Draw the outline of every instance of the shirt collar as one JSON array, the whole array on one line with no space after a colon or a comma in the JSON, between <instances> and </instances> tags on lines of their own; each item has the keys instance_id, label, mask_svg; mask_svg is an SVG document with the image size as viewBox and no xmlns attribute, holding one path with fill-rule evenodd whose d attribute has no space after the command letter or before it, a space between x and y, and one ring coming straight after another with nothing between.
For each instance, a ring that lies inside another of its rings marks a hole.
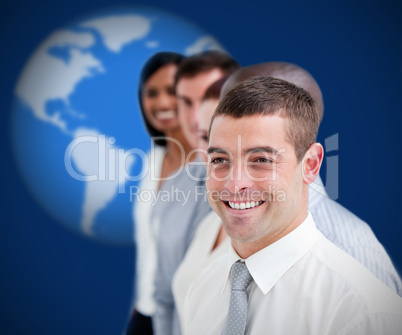
<instances>
[{"instance_id":1,"label":"shirt collar","mask_svg":"<svg viewBox=\"0 0 402 335\"><path fill-rule=\"evenodd\" d=\"M184 166L183 171L186 171L186 173L189 173L193 180L205 182L206 172L206 162L202 160L200 155L197 155L195 159L194 160L189 162Z\"/></svg>"},{"instance_id":2,"label":"shirt collar","mask_svg":"<svg viewBox=\"0 0 402 335\"><path fill-rule=\"evenodd\" d=\"M232 265L239 260L244 261L253 279L264 295L268 293L269 291L284 274L299 260L304 256L314 243L317 237L317 230L314 221L309 211L307 218L294 230L279 240L254 254L244 260L239 256L230 244L229 248L228 263L224 286L222 292L223 293L230 278L230 270Z\"/></svg>"}]
</instances>

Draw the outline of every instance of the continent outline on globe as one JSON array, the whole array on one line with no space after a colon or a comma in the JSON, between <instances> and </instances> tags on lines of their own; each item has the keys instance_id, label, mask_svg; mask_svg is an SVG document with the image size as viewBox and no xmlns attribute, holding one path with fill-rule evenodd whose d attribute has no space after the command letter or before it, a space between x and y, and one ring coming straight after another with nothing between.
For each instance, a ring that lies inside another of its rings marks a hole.
<instances>
[{"instance_id":1,"label":"continent outline on globe","mask_svg":"<svg viewBox=\"0 0 402 335\"><path fill-rule=\"evenodd\" d=\"M132 155L126 155L122 163L120 153L126 153L133 149L146 153L149 149L150 141L139 112L137 98L137 83L141 67L150 56L159 51L175 51L187 55L206 50L223 48L213 37L188 21L170 13L153 8L133 6L93 14L62 29L52 32L32 54L21 74L15 90L16 97L12 113L12 137L15 157L23 179L40 206L58 221L77 232L104 242L122 244L133 244L133 231L132 204L126 188L135 186L138 181L127 180L127 176L139 176L141 160ZM85 181L73 179L64 160L70 143L87 138L71 150L71 168L82 176L90 176L102 173L106 178ZM104 169L99 170L100 162L107 162ZM122 170L126 173L125 179L118 175ZM124 168L119 167L119 162L124 164Z\"/></svg>"}]
</instances>

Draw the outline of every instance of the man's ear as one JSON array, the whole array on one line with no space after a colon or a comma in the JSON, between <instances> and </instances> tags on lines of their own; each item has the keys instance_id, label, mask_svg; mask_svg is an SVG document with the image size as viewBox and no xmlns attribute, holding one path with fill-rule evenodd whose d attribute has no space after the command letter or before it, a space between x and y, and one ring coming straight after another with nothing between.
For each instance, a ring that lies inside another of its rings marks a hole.
<instances>
[{"instance_id":1,"label":"man's ear","mask_svg":"<svg viewBox=\"0 0 402 335\"><path fill-rule=\"evenodd\" d=\"M311 184L315 180L319 173L321 165L323 160L324 152L322 145L318 143L315 143L310 146L304 157L302 162L303 180L306 184Z\"/></svg>"}]
</instances>

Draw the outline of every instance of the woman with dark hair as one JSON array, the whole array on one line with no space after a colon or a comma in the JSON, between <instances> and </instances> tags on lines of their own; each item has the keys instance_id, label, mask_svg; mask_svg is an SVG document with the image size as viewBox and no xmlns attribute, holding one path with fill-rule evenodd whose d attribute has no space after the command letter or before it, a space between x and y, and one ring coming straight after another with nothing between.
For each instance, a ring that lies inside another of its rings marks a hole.
<instances>
[{"instance_id":1,"label":"woman with dark hair","mask_svg":"<svg viewBox=\"0 0 402 335\"><path fill-rule=\"evenodd\" d=\"M169 137L171 131L175 130L179 133L179 137L183 137L177 119L177 108L174 85L174 80L178 66L185 57L177 53L171 52L159 52L151 57L144 65L141 72L138 90L138 99L144 122L149 133L152 138L157 137L155 144L166 146L166 140L162 137Z\"/></svg>"},{"instance_id":2,"label":"woman with dark hair","mask_svg":"<svg viewBox=\"0 0 402 335\"><path fill-rule=\"evenodd\" d=\"M138 94L140 109L147 129L153 140L148 158L143 167L144 177L141 181L134 206L135 239L137 260L136 259L135 298L132 316L126 334L152 334L152 323L151 318L155 310L154 291L154 279L157 263L157 255L158 231L160 216L154 213L156 199L164 180L174 178L175 173L184 165L186 156L191 150L179 126L177 115L177 107L174 86L174 79L178 66L185 56L171 52L160 52L151 57L146 63L141 71ZM149 201L141 200L147 198L141 196L141 192L147 193Z\"/></svg>"}]
</instances>

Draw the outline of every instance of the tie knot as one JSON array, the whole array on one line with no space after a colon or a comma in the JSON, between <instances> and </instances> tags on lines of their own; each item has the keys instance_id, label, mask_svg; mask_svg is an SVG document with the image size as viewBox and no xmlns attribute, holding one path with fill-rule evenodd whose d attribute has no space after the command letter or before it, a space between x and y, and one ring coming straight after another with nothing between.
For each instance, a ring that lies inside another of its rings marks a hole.
<instances>
[{"instance_id":1,"label":"tie knot","mask_svg":"<svg viewBox=\"0 0 402 335\"><path fill-rule=\"evenodd\" d=\"M245 291L252 280L252 277L249 272L245 263L240 261L238 261L232 265L231 272L231 282L232 290L238 290Z\"/></svg>"}]
</instances>

